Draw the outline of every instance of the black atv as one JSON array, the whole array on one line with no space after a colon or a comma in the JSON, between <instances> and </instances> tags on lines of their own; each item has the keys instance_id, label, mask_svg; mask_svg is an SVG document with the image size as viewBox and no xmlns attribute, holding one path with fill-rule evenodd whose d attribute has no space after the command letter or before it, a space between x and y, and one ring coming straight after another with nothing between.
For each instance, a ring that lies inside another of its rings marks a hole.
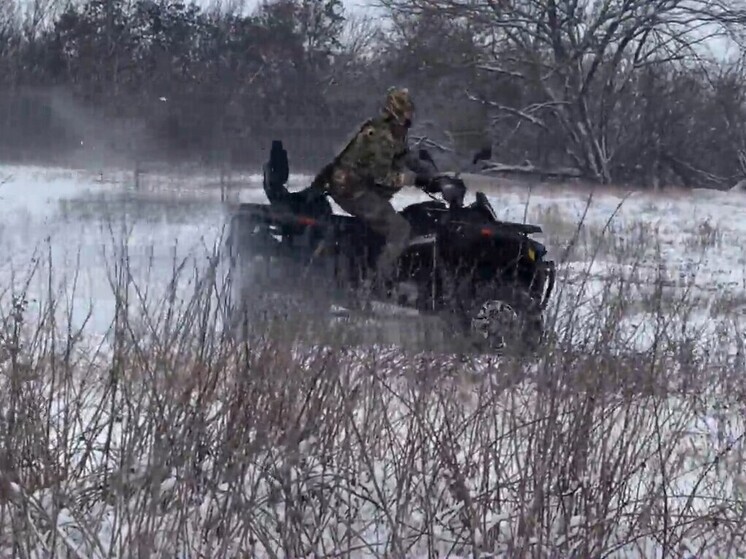
<instances>
[{"instance_id":1,"label":"black atv","mask_svg":"<svg viewBox=\"0 0 746 559\"><path fill-rule=\"evenodd\" d=\"M499 221L485 195L477 191L474 204L463 206L466 188L459 176L439 175L436 181L441 198L410 205L400 212L412 225L412 236L409 247L400 259L395 304L425 314L436 314L450 322L453 328L486 350L501 350L506 344L534 349L543 337L543 313L555 283L555 263L545 259L545 246L528 236L542 231L539 226ZM228 241L232 267L239 272L251 271L252 279L238 285L241 303L250 306L245 294L251 289L264 295L269 290L279 291L292 284L288 293L304 293L309 304L330 300L355 306L355 291L370 272L383 245L382 238L353 216L335 214L323 191L314 184L298 192L288 192L289 163L281 141L274 141L264 172L263 187L270 204L242 203L232 217ZM419 157L434 167L434 162L425 150L420 150ZM249 264L258 257L266 267Z\"/></svg>"}]
</instances>

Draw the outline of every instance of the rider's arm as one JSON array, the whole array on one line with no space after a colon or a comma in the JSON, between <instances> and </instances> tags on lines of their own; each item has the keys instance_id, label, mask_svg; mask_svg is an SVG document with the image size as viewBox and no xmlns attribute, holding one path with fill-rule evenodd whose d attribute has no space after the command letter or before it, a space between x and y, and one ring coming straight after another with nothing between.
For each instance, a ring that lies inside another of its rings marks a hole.
<instances>
[{"instance_id":1,"label":"rider's arm","mask_svg":"<svg viewBox=\"0 0 746 559\"><path fill-rule=\"evenodd\" d=\"M418 155L408 149L402 156L402 163L413 172L417 175L418 178L427 179L431 179L437 174L435 169L425 161L419 158Z\"/></svg>"},{"instance_id":2,"label":"rider's arm","mask_svg":"<svg viewBox=\"0 0 746 559\"><path fill-rule=\"evenodd\" d=\"M429 192L435 192L438 190L434 182L438 175L437 170L429 163L410 150L408 150L400 155L399 160L402 167L406 167L410 171L409 176L404 179L405 183L413 184L417 187Z\"/></svg>"}]
</instances>

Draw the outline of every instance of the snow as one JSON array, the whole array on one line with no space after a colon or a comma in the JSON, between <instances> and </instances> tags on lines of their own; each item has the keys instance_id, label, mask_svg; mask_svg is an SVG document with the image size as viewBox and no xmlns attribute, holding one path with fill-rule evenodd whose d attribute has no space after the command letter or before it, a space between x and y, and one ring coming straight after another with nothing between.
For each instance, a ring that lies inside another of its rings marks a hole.
<instances>
[{"instance_id":1,"label":"snow","mask_svg":"<svg viewBox=\"0 0 746 559\"><path fill-rule=\"evenodd\" d=\"M91 172L3 166L0 176L9 178L0 188L0 274L22 274L34 257L62 262L64 269L74 268L79 258L82 273L78 296L81 310L89 300L96 300L98 329L109 327L112 309L111 290L103 267L121 239L141 282L166 282L176 260L189 256L200 258L220 243L228 218L217 188L200 188L211 182L209 176L193 178L166 175L148 176L142 181L153 186L137 190L125 173L106 175ZM741 250L746 234L746 221L738 218L746 207L746 194L698 190L671 198L640 193L624 198L621 193L596 194L586 212L587 194L567 189L554 193L547 188L529 193L523 188L488 188L488 196L500 219L531 222L542 224L551 258L560 259L585 212L585 222L573 253L563 268L565 286L591 278L598 281L587 289L591 292L606 280L622 276L639 284L641 290L661 281L673 287L691 287L696 298L730 297L746 311L746 305L737 300L746 288L746 254ZM240 177L245 186L235 193L240 201L264 201L259 175ZM405 191L393 201L399 207L428 198L424 194ZM594 246L591 237L599 237L606 226L605 246ZM635 265L630 264L629 251L645 251L635 255ZM300 185L308 177L293 177L291 184Z\"/></svg>"},{"instance_id":2,"label":"snow","mask_svg":"<svg viewBox=\"0 0 746 559\"><path fill-rule=\"evenodd\" d=\"M353 539L354 557L380 556L411 540L408 557L429 557L424 535L429 529L439 556L471 556L467 545L454 553L447 542L460 538L464 506L454 495L466 489L477 524L472 538L478 545L491 539L492 557L511 556L510 543L521 541L526 492L516 484L529 468L563 468L549 450L531 444L547 413L559 421L553 442L569 444L578 425L561 423L560 416L581 417L575 400L557 404L542 398L529 379L508 390L501 378L453 387L460 394L414 414L418 400L403 380L420 366L390 348L348 348L339 359L346 376L323 411L346 428L334 433L329 425L298 443L298 461L288 460L293 445L254 446L240 475L212 454L191 468L180 462L184 450L161 448L159 429L187 429L201 424L214 439L228 439L234 428L245 441L260 441L261 425L252 425L251 405L264 414L260 402L245 402L247 427L226 425L236 410L219 397L201 410L203 424L193 420L197 401L179 404L176 392L131 391L115 422L108 414L109 396L91 380L75 389L76 401L58 399L51 384L39 391L54 403L51 442L77 477L56 487L67 496L62 504L53 487L25 487L9 478L7 495L15 502L31 502L27 522L50 550L55 545L79 557L127 556L139 533L147 535L158 553L176 557L221 556L248 552L251 531L255 556L295 556L276 542L278 525L321 526L311 556L343 551L343 543ZM561 266L558 306L573 310L572 324L558 322L558 327L581 340L599 318L598 302L611 288L622 292L628 307L620 311L617 343L643 351L653 347L660 316L644 301L663 289L674 300L688 289L692 310L671 320L712 355L695 362L721 365L736 374L744 372L736 361L746 305L746 193L702 191L670 194L595 192L588 207L588 193L578 188L545 185L531 190L498 180L483 188L500 219L541 223L552 258L561 259L585 214L576 245ZM50 299L48 264L52 262L54 293L93 340L102 340L110 330L116 307L109 274L117 254L126 253L135 283L157 302L167 294L169 281L184 258L188 262L179 294L188 297L196 284L191 269L204 270L225 229L228 218L216 176L144 175L138 189L128 173L0 166L0 316L7 316L12 296L4 287L19 291L34 264L40 266L28 289L30 316ZM674 530L679 540L666 556L733 557L746 552L743 540L727 551L726 525L740 526L746 488L743 471L746 401L739 382L702 369L694 375L703 388L693 397L674 390L664 398L609 396L595 416L586 478L571 480L565 491L590 499L577 513L562 514L559 503L544 521L546 530L534 548L576 549L593 534L592 523L615 525L603 547L611 557L658 557L664 550L653 533L664 497L670 514L726 517L715 536L685 523ZM604 498L602 485L625 460L638 462L602 511L591 506ZM233 201L263 201L258 174L232 178L242 185L229 193ZM274 371L289 384L316 365L313 358L300 365L298 355L287 357L288 371ZM285 473L295 496L316 495L317 504L300 506L277 497ZM365 365L371 360L395 374L383 395ZM446 449L463 476L459 490L446 476ZM356 386L375 403L345 412ZM197 374L185 364L185 370L168 371L163 385ZM214 535L212 519L225 511L227 538ZM397 207L427 198L415 190L394 199ZM215 381L227 398L235 371ZM446 370L442 357L423 356L421 361ZM646 522L635 516L639 502L650 508ZM337 440L332 468L323 449ZM31 557L50 557L41 544L28 552ZM188 363L187 356L169 355L167 363ZM545 499L558 504L564 497L550 490ZM115 493L106 488L103 475L119 488ZM456 369L480 369L480 364L459 364ZM291 185L302 185L308 177L293 177ZM628 543L627 530L636 533L637 543ZM159 376L132 363L142 375ZM685 365L671 365L671 378ZM115 447L108 455L103 449L109 440ZM346 381L351 394L337 393ZM7 474L0 470L0 495ZM139 413L152 408L163 415ZM0 546L9 534L0 530ZM78 285L69 291L78 271Z\"/></svg>"}]
</instances>

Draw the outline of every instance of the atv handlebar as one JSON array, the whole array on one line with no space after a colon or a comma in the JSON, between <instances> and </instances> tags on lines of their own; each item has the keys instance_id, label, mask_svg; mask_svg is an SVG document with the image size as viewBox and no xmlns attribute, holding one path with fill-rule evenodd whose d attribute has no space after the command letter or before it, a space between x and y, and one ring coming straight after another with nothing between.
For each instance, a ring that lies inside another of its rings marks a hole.
<instances>
[{"instance_id":1,"label":"atv handlebar","mask_svg":"<svg viewBox=\"0 0 746 559\"><path fill-rule=\"evenodd\" d=\"M436 165L430 154L426 149L422 148L418 150L418 158L434 170L434 176L428 177L418 177L415 181L415 185L419 187L426 193L435 199L432 194L437 192L441 194L443 200L447 202L450 208L462 208L467 189L465 183L460 177L461 173L465 171L471 166L475 165L481 160L490 158L492 154L491 147L486 146L475 154L463 167L452 176L439 173Z\"/></svg>"},{"instance_id":2,"label":"atv handlebar","mask_svg":"<svg viewBox=\"0 0 746 559\"><path fill-rule=\"evenodd\" d=\"M422 188L427 194L434 198L433 193L439 193L445 202L452 208L462 208L467 189L464 182L461 178L444 175L437 175L430 180L427 185Z\"/></svg>"}]
</instances>

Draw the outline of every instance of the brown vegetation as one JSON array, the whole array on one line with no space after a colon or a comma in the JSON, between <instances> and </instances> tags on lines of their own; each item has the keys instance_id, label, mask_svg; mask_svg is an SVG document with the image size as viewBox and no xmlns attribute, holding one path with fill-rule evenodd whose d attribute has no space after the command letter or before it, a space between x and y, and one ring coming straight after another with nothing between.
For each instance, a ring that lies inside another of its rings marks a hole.
<instances>
[{"instance_id":1,"label":"brown vegetation","mask_svg":"<svg viewBox=\"0 0 746 559\"><path fill-rule=\"evenodd\" d=\"M638 287L623 273L601 280L582 274L561 287L553 314L553 335L544 349L529 362L381 346L351 345L338 338L315 344L292 334L275 339L261 323L243 340L223 328L231 295L215 253L207 254L209 267L195 269L191 298L177 297L189 275L183 266L168 286L139 286L132 280L125 246L117 246L109 277L118 304L105 342L94 344L89 325L71 315L72 284L58 291L53 262L39 262L34 274L50 274L48 288L29 309L30 272L0 296L0 524L3 555L29 557L57 550L73 557L102 557L152 553L218 557L382 556L397 557L460 555L531 557L651 557L658 550L670 556L729 557L744 552L744 426L739 418L744 406L742 342L733 314L724 314L697 324L697 302L687 290L673 291L654 280L643 313L631 303L639 297ZM648 247L617 253L632 268ZM649 330L644 345L633 339L635 325Z\"/></svg>"}]
</instances>

